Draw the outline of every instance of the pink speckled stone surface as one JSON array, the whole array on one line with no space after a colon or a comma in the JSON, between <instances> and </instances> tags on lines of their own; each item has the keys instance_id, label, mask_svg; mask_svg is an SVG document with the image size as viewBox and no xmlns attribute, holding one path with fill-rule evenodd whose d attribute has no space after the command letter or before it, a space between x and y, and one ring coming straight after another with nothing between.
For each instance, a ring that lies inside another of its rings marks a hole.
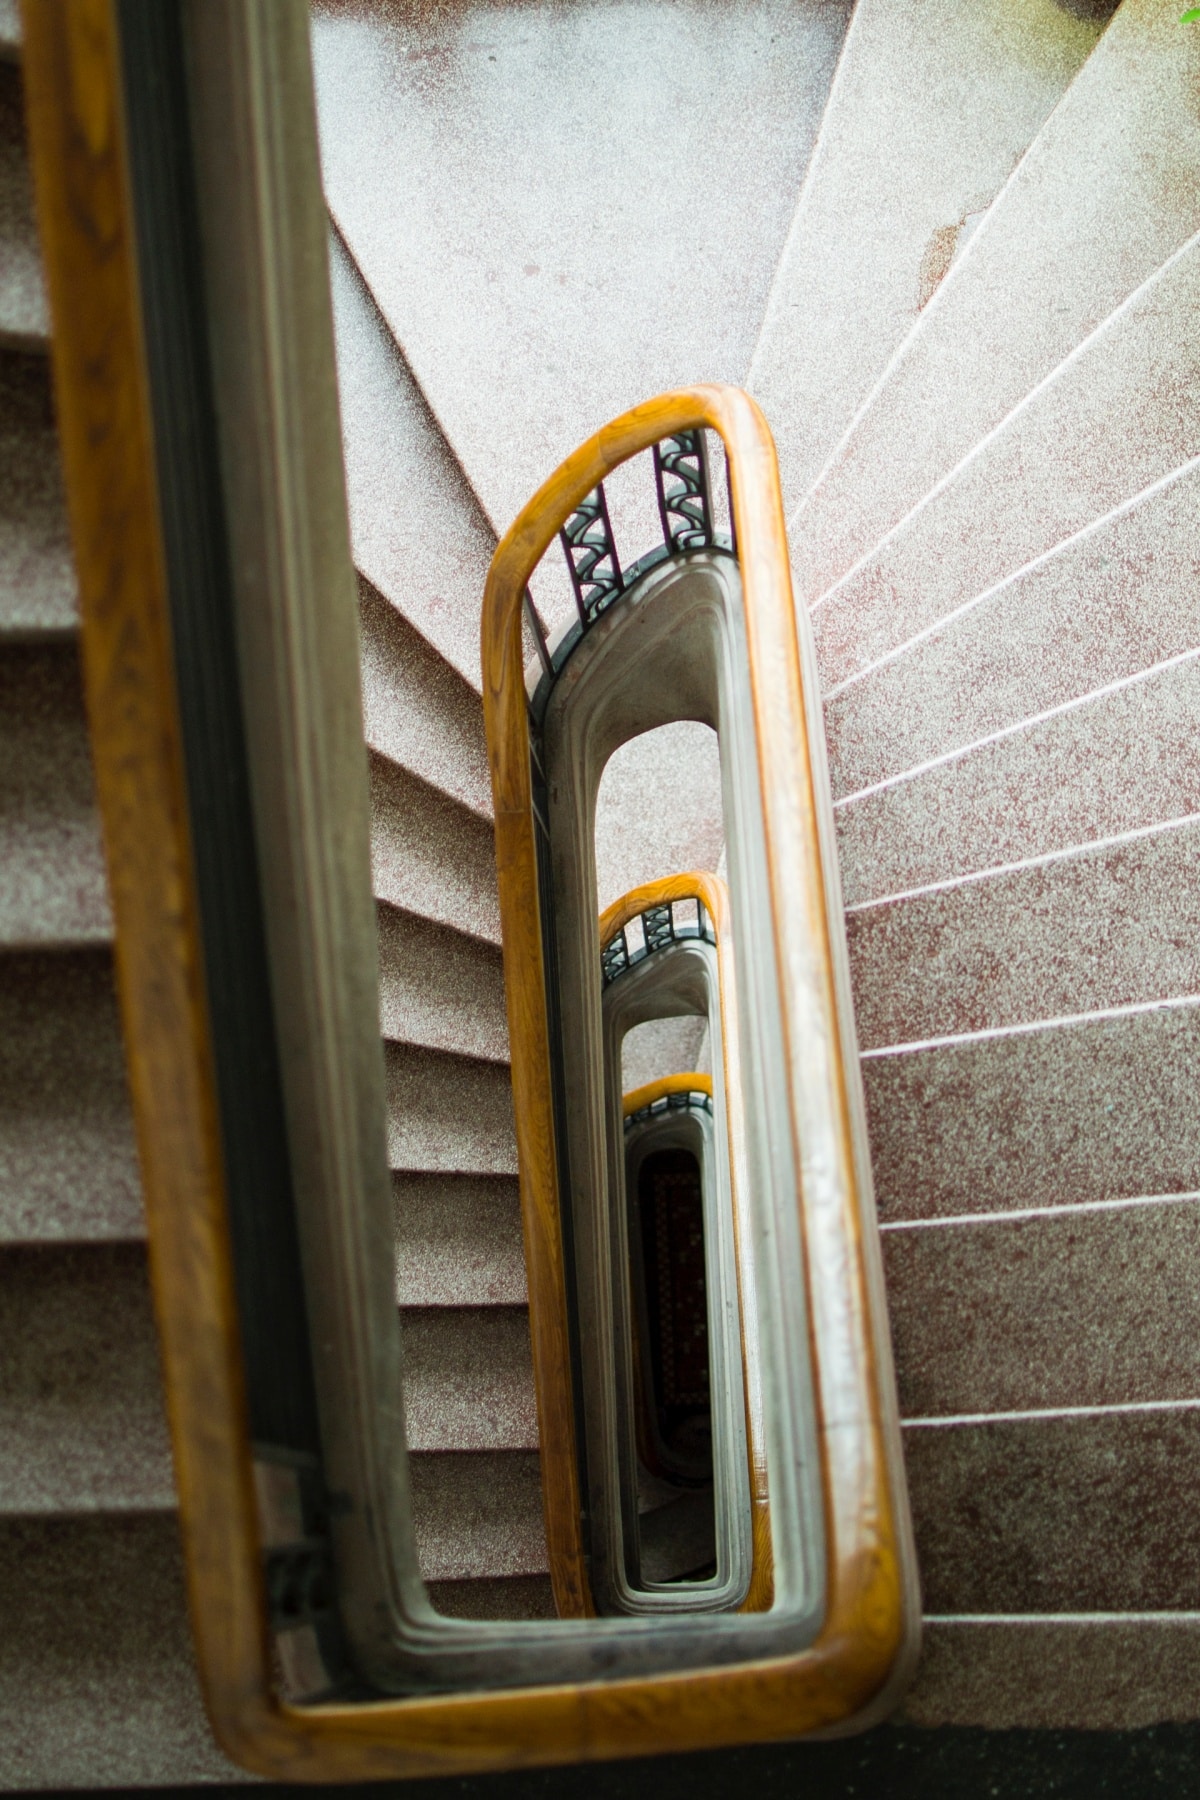
<instances>
[{"instance_id":1,"label":"pink speckled stone surface","mask_svg":"<svg viewBox=\"0 0 1200 1800\"><path fill-rule=\"evenodd\" d=\"M990 590L965 600L957 612L883 661L865 669L826 696L825 714L833 792L842 797L1145 669L1200 645L1194 525L1200 500L1200 466L1187 464L1162 485ZM940 558L932 554L925 567L936 570Z\"/></svg>"},{"instance_id":2,"label":"pink speckled stone surface","mask_svg":"<svg viewBox=\"0 0 1200 1800\"><path fill-rule=\"evenodd\" d=\"M507 1066L388 1043L385 1047L389 1121L388 1138L390 1167L395 1171L515 1175L516 1151L512 1110L512 1093Z\"/></svg>"},{"instance_id":3,"label":"pink speckled stone surface","mask_svg":"<svg viewBox=\"0 0 1200 1800\"><path fill-rule=\"evenodd\" d=\"M1200 891L1195 876L1200 854L1200 819L1009 871L957 882L849 912L846 919L860 1046L866 1049L952 1033L970 1032L1200 992Z\"/></svg>"},{"instance_id":4,"label":"pink speckled stone surface","mask_svg":"<svg viewBox=\"0 0 1200 1800\"><path fill-rule=\"evenodd\" d=\"M491 785L479 696L386 599L359 576L360 662L366 742L377 752L487 819L492 815Z\"/></svg>"},{"instance_id":5,"label":"pink speckled stone surface","mask_svg":"<svg viewBox=\"0 0 1200 1800\"><path fill-rule=\"evenodd\" d=\"M636 886L693 868L716 872L724 845L718 739L709 726L685 720L649 731L618 748L605 767L597 796L595 826L598 908L602 910Z\"/></svg>"},{"instance_id":6,"label":"pink speckled stone surface","mask_svg":"<svg viewBox=\"0 0 1200 1800\"><path fill-rule=\"evenodd\" d=\"M925 1606L929 1613L1009 1613L1200 1610L1200 1541L1182 1528L1200 1472L1200 1406L1196 1404L1071 1414L1051 1413L904 1427L903 1438Z\"/></svg>"},{"instance_id":7,"label":"pink speckled stone surface","mask_svg":"<svg viewBox=\"0 0 1200 1800\"><path fill-rule=\"evenodd\" d=\"M405 1308L401 1314L403 1346L406 1437L412 1451L538 1450L528 1315L525 1307L487 1306L483 1307Z\"/></svg>"},{"instance_id":8,"label":"pink speckled stone surface","mask_svg":"<svg viewBox=\"0 0 1200 1800\"><path fill-rule=\"evenodd\" d=\"M912 637L1190 462L1200 446L1200 350L1190 326L1200 305L1200 244L1198 239L1141 288L1116 317L1093 335L884 540L881 545L818 604L814 618L823 681L833 685L907 643ZM1111 567L1099 585L1111 591L1121 576Z\"/></svg>"},{"instance_id":9,"label":"pink speckled stone surface","mask_svg":"<svg viewBox=\"0 0 1200 1800\"><path fill-rule=\"evenodd\" d=\"M491 826L479 816L385 759L373 754L370 760L372 865L374 892L380 901L443 926L498 944L500 939L494 843Z\"/></svg>"},{"instance_id":10,"label":"pink speckled stone surface","mask_svg":"<svg viewBox=\"0 0 1200 1800\"><path fill-rule=\"evenodd\" d=\"M433 1306L524 1305L527 1295L518 1186L514 1177L493 1177L398 1175L393 1177L396 1230L396 1291L399 1304Z\"/></svg>"},{"instance_id":11,"label":"pink speckled stone surface","mask_svg":"<svg viewBox=\"0 0 1200 1800\"><path fill-rule=\"evenodd\" d=\"M140 1238L145 1228L110 959L106 951L9 956L0 959L0 1241L19 1242Z\"/></svg>"},{"instance_id":12,"label":"pink speckled stone surface","mask_svg":"<svg viewBox=\"0 0 1200 1800\"><path fill-rule=\"evenodd\" d=\"M344 453L353 553L359 570L477 690L480 683L479 619L485 578L496 538L364 284L340 240L331 242L331 270Z\"/></svg>"},{"instance_id":13,"label":"pink speckled stone surface","mask_svg":"<svg viewBox=\"0 0 1200 1800\"><path fill-rule=\"evenodd\" d=\"M846 904L854 904L1188 816L1200 811L1200 749L1194 724L1200 710L1200 652L1193 652L1118 685L987 738L837 804L834 811Z\"/></svg>"},{"instance_id":14,"label":"pink speckled stone surface","mask_svg":"<svg viewBox=\"0 0 1200 1800\"><path fill-rule=\"evenodd\" d=\"M25 140L22 84L19 70L0 59L0 343L27 349L45 349L49 334L49 315L33 208L33 201Z\"/></svg>"},{"instance_id":15,"label":"pink speckled stone surface","mask_svg":"<svg viewBox=\"0 0 1200 1800\"><path fill-rule=\"evenodd\" d=\"M101 943L111 938L111 917L82 698L80 672L74 644L7 648L0 660L0 940L9 945Z\"/></svg>"},{"instance_id":16,"label":"pink speckled stone surface","mask_svg":"<svg viewBox=\"0 0 1200 1800\"><path fill-rule=\"evenodd\" d=\"M450 1617L508 1619L541 1619L557 1617L549 1577L536 1575L493 1580L448 1581L431 1584L428 1596L436 1610Z\"/></svg>"},{"instance_id":17,"label":"pink speckled stone surface","mask_svg":"<svg viewBox=\"0 0 1200 1800\"><path fill-rule=\"evenodd\" d=\"M909 1418L1196 1398L1200 1389L1200 1202L1196 1196L886 1229L883 1248L901 1412Z\"/></svg>"},{"instance_id":18,"label":"pink speckled stone surface","mask_svg":"<svg viewBox=\"0 0 1200 1800\"><path fill-rule=\"evenodd\" d=\"M499 951L493 946L383 905L378 908L381 1020L383 1035L390 1040L492 1061L508 1062L508 1040L502 965Z\"/></svg>"},{"instance_id":19,"label":"pink speckled stone surface","mask_svg":"<svg viewBox=\"0 0 1200 1800\"><path fill-rule=\"evenodd\" d=\"M49 364L44 357L0 351L0 631L4 636L52 634L75 630L78 620L78 598L67 525L53 413Z\"/></svg>"},{"instance_id":20,"label":"pink speckled stone surface","mask_svg":"<svg viewBox=\"0 0 1200 1800\"><path fill-rule=\"evenodd\" d=\"M74 1787L138 1788L181 1784L249 1781L215 1746L200 1699L186 1612L177 1522L172 1512L0 1519L0 1590L5 1594L7 1619L21 1624L0 1634L0 1706L6 1725L0 1736L0 1779L9 1787L59 1792Z\"/></svg>"},{"instance_id":21,"label":"pink speckled stone surface","mask_svg":"<svg viewBox=\"0 0 1200 1800\"><path fill-rule=\"evenodd\" d=\"M410 1466L420 1569L427 1581L543 1575L548 1568L543 1519L538 1455L526 1452L461 1452L413 1455Z\"/></svg>"},{"instance_id":22,"label":"pink speckled stone surface","mask_svg":"<svg viewBox=\"0 0 1200 1800\"><path fill-rule=\"evenodd\" d=\"M929 300L972 229L1093 47L1100 30L1096 22L1076 19L1055 0L988 0L964 6L960 0L858 0L811 165L774 281L748 384L773 423L786 496L792 506L803 497L858 406Z\"/></svg>"},{"instance_id":23,"label":"pink speckled stone surface","mask_svg":"<svg viewBox=\"0 0 1200 1800\"><path fill-rule=\"evenodd\" d=\"M67 1513L171 1507L174 1503L174 1487L160 1385L157 1346L144 1251L139 1244L8 1249L0 1254L0 1513Z\"/></svg>"},{"instance_id":24,"label":"pink speckled stone surface","mask_svg":"<svg viewBox=\"0 0 1200 1800\"><path fill-rule=\"evenodd\" d=\"M801 595L810 605L904 514L1196 230L1200 155L1200 117L1194 99L1200 64L1200 39L1180 31L1175 0L1127 0L940 287L807 503L794 516L791 547Z\"/></svg>"},{"instance_id":25,"label":"pink speckled stone surface","mask_svg":"<svg viewBox=\"0 0 1200 1800\"><path fill-rule=\"evenodd\" d=\"M894 1053L866 1053L862 1059L879 1214L884 1222L1200 1190L1200 1137L1193 1098L1200 1061L1200 999L1138 1011L1094 1015L1073 1023L947 1040Z\"/></svg>"},{"instance_id":26,"label":"pink speckled stone surface","mask_svg":"<svg viewBox=\"0 0 1200 1800\"><path fill-rule=\"evenodd\" d=\"M0 0L0 56L14 61L19 58L22 38L20 14L17 0Z\"/></svg>"},{"instance_id":27,"label":"pink speckled stone surface","mask_svg":"<svg viewBox=\"0 0 1200 1800\"><path fill-rule=\"evenodd\" d=\"M1131 1730L1164 1722L1193 1720L1200 1683L1200 1613L1130 1615L1115 1613L1105 1616L926 1618L916 1680L901 1704L899 1719L919 1726L964 1725L999 1730L1016 1727L1064 1730Z\"/></svg>"},{"instance_id":28,"label":"pink speckled stone surface","mask_svg":"<svg viewBox=\"0 0 1200 1800\"><path fill-rule=\"evenodd\" d=\"M772 276L792 215L850 11L844 0L816 0L800 8L779 0L732 0L716 9L700 0L615 7L592 0L566 9L519 9L491 0L455 7L348 0L315 8L313 38L326 190L335 219L494 526L502 530L552 467L608 419L660 390L698 380L743 381Z\"/></svg>"}]
</instances>

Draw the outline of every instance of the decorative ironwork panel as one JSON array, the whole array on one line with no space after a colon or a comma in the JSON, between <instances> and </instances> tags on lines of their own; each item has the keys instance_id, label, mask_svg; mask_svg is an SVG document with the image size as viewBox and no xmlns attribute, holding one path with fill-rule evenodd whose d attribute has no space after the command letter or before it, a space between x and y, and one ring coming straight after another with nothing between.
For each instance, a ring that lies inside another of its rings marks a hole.
<instances>
[{"instance_id":1,"label":"decorative ironwork panel","mask_svg":"<svg viewBox=\"0 0 1200 1800\"><path fill-rule=\"evenodd\" d=\"M650 954L668 946L674 939L675 935L671 904L666 904L648 910L641 915L646 947L646 954Z\"/></svg>"},{"instance_id":2,"label":"decorative ironwork panel","mask_svg":"<svg viewBox=\"0 0 1200 1800\"><path fill-rule=\"evenodd\" d=\"M704 548L713 542L713 517L706 443L703 431L698 429L679 433L654 445L654 467L664 542L672 552Z\"/></svg>"},{"instance_id":3,"label":"decorative ironwork panel","mask_svg":"<svg viewBox=\"0 0 1200 1800\"><path fill-rule=\"evenodd\" d=\"M565 552L581 623L585 629L623 592L623 580L612 531L603 483L581 502L559 534Z\"/></svg>"},{"instance_id":4,"label":"decorative ironwork panel","mask_svg":"<svg viewBox=\"0 0 1200 1800\"><path fill-rule=\"evenodd\" d=\"M626 971L629 966L628 948L624 930L615 936L601 951L602 982L606 986Z\"/></svg>"}]
</instances>

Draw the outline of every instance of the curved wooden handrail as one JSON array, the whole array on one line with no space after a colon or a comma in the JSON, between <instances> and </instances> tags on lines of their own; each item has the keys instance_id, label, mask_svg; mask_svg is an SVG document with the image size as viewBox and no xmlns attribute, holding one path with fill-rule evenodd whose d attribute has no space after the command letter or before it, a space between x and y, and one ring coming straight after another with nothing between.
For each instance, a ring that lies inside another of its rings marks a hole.
<instances>
[{"instance_id":1,"label":"curved wooden handrail","mask_svg":"<svg viewBox=\"0 0 1200 1800\"><path fill-rule=\"evenodd\" d=\"M624 1094L622 1100L623 1117L627 1119L638 1112L653 1105L659 1100L680 1093L704 1093L711 1099L713 1092L712 1076L698 1071L689 1073L676 1073L658 1079Z\"/></svg>"},{"instance_id":2,"label":"curved wooden handrail","mask_svg":"<svg viewBox=\"0 0 1200 1800\"><path fill-rule=\"evenodd\" d=\"M860 1355L869 1298L850 1179L831 1204L803 1202L810 1265L823 1273L810 1287L828 1530L828 1608L817 1640L801 1653L653 1677L299 1707L278 1697L267 1625L198 922L167 621L162 547L124 139L116 0L23 0L25 91L54 332L55 381L80 594L90 729L113 895L119 977L199 1671L213 1727L227 1754L267 1779L331 1783L457 1774L777 1740L836 1725L870 1705L888 1679L905 1642L898 1522L887 1483L877 1371ZM505 912L517 1114L531 1280L561 1268L540 967L519 617L524 582L559 520L617 462L672 430L698 424L719 429L730 451L763 756L776 780L767 793L775 881L800 869L816 938L826 930L813 784L800 725L800 674L777 477L768 431L752 401L727 389L699 388L640 407L580 450L522 513L494 561L484 615L484 663ZM540 1351L565 1351L565 1317L550 1309L539 1326ZM823 1014L833 1030L834 988L825 980ZM848 1155L846 1094L835 1096ZM790 1043L801 1042L807 1020L790 1018Z\"/></svg>"},{"instance_id":3,"label":"curved wooden handrail","mask_svg":"<svg viewBox=\"0 0 1200 1800\"><path fill-rule=\"evenodd\" d=\"M692 871L643 885L626 893L599 916L599 940L602 948L630 921L651 908L695 897L702 903L713 925L717 943L726 1104L730 1120L730 1189L732 1197L735 1252L740 1314L744 1406L750 1471L753 1573L742 1611L766 1611L773 1602L774 1588L769 1489L759 1373L750 1352L745 1326L747 1290L752 1278L754 1252L750 1224L741 1195L735 1139L741 1132L741 1074L736 1005L737 977L730 926L730 905L727 885L719 876L703 871ZM651 1102L646 1097L690 1090L703 1081L712 1094L711 1077L685 1074L665 1077L622 1098L625 1117Z\"/></svg>"}]
</instances>

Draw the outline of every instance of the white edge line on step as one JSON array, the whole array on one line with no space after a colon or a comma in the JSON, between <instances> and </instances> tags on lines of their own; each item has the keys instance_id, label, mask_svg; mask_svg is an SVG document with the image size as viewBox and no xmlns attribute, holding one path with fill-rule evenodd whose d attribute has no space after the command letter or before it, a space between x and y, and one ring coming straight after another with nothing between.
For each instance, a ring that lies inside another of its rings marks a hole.
<instances>
[{"instance_id":1,"label":"white edge line on step","mask_svg":"<svg viewBox=\"0 0 1200 1800\"><path fill-rule=\"evenodd\" d=\"M1200 994L1171 997L1110 1008L964 1033L952 1034L861 1051L860 1062L939 1049L1019 1037L1062 1029L1108 1022L1158 1012L1180 1011L1200 1007Z\"/></svg>"},{"instance_id":2,"label":"white edge line on step","mask_svg":"<svg viewBox=\"0 0 1200 1800\"><path fill-rule=\"evenodd\" d=\"M1149 1415L1168 1412L1200 1412L1200 1397L1169 1400L1134 1402L1117 1402L1104 1405L1083 1405L926 1417L901 1418L902 1429L931 1429L985 1424L1030 1422L1062 1418L1093 1418L1114 1416Z\"/></svg>"},{"instance_id":3,"label":"white edge line on step","mask_svg":"<svg viewBox=\"0 0 1200 1800\"><path fill-rule=\"evenodd\" d=\"M997 1226L1036 1220L1054 1220L1095 1213L1109 1213L1138 1208L1153 1208L1200 1201L1200 1190L1185 1193L1129 1197L1008 1210L880 1222L878 1228L881 1234L920 1231L944 1227Z\"/></svg>"},{"instance_id":4,"label":"white edge line on step","mask_svg":"<svg viewBox=\"0 0 1200 1800\"><path fill-rule=\"evenodd\" d=\"M1146 1624L1195 1627L1200 1624L1200 1611L1138 1611L1029 1613L924 1614L923 1625L941 1626L945 1625L1030 1627L1095 1625L1121 1628L1130 1624Z\"/></svg>"}]
</instances>

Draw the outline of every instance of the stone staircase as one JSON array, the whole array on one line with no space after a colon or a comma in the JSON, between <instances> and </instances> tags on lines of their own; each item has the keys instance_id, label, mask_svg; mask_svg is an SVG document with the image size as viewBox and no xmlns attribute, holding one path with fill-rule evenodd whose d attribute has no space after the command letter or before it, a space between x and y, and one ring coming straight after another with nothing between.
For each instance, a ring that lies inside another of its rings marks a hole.
<instances>
[{"instance_id":1,"label":"stone staircase","mask_svg":"<svg viewBox=\"0 0 1200 1800\"><path fill-rule=\"evenodd\" d=\"M539 10L486 0L444 12L373 0L320 1L313 20L349 500L357 566L408 1415L422 1565L445 1610L518 1617L548 1612L478 653L479 600L495 537L556 461L605 420L646 395L701 378L746 383L765 405L780 448L798 590L817 634L908 1468L927 1613L924 1656L905 1713L917 1725L1136 1726L1200 1711L1200 1543L1187 1524L1200 1458L1200 1139L1194 1119L1200 1024L1200 905L1191 876L1200 832L1197 292L1200 287L1200 32L1162 0L1093 8L1047 0L764 0ZM111 933L79 685L74 588L54 442L44 301L25 165L16 12L0 3L0 1583L9 1623L0 1646L0 1779L18 1788L235 1780L207 1733L192 1672L110 958ZM684 816L696 748L685 729L648 783L633 754L601 856L602 900L689 862L650 803ZM714 819L691 810L692 866L718 866Z\"/></svg>"}]
</instances>

